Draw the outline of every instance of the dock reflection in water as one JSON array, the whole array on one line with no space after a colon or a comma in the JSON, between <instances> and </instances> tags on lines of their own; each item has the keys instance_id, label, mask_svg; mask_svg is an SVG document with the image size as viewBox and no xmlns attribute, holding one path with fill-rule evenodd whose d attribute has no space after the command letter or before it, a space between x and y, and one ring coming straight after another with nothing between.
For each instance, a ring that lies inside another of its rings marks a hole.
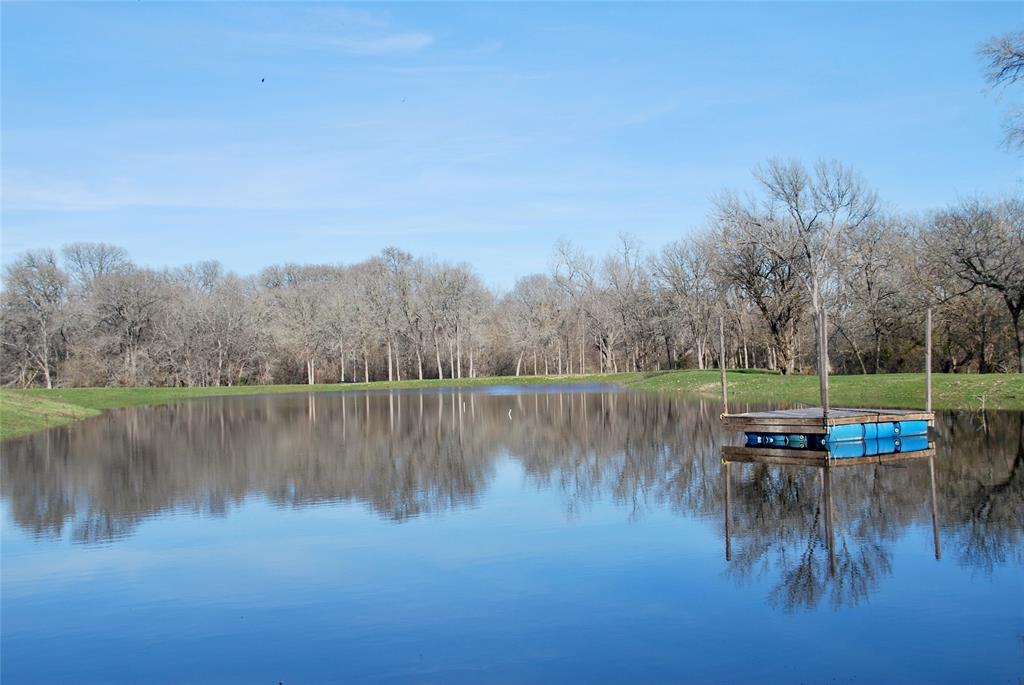
<instances>
[{"instance_id":1,"label":"dock reflection in water","mask_svg":"<svg viewBox=\"0 0 1024 685\"><path fill-rule=\"evenodd\" d=\"M834 478L848 475L851 470L890 467L920 461L927 462L928 493L935 560L942 560L935 471L936 446L924 439L925 449L835 459L830 451L822 449L820 459L810 450L733 447L722 447L722 468L725 496L724 513L725 560L733 563L734 479L738 479L741 490L751 486L744 471L757 465L780 472L791 470L805 471L804 477L792 478L793 474L760 472L756 486L758 499L764 495L763 480L776 478L787 483L778 487L778 497L768 499L778 506L777 521L790 523L773 542L762 527L754 526L755 531L741 548L733 570L739 577L749 573L749 569L765 561L764 556L772 553L779 580L772 593L772 599L788 609L816 606L827 594L832 607L853 606L869 596L877 586L881 576L891 572L890 554L881 535L864 536L864 508L840 506L840 517L837 521ZM793 512L787 510L797 509L802 520L799 525L792 525ZM791 534L801 530L806 532L803 538ZM847 522L841 514L850 514L853 518ZM847 449L843 452L852 454L856 451ZM741 525L743 532L751 526Z\"/></svg>"},{"instance_id":2,"label":"dock reflection in water","mask_svg":"<svg viewBox=\"0 0 1024 685\"><path fill-rule=\"evenodd\" d=\"M3 503L3 666L5 682L204 681L212 682L421 680L447 682L568 680L790 682L795 674L771 666L805 635L842 631L847 616L864 629L843 637L845 649L806 663L802 675L812 682L848 672L871 682L897 677L969 680L956 664L972 662L977 682L1007 677L1018 638L1024 519L1024 414L945 413L935 419L941 439L930 457L823 468L773 463L722 461L724 444L743 437L720 432L717 403L598 388L564 387L224 398L126 410L2 444L0 487ZM904 672L878 658L866 662L855 655L912 630L919 650ZM739 618L766 640L748 646L749 662L721 672ZM912 622L905 603L952 617L957 629ZM125 676L112 678L103 655L106 644L120 644ZM218 671L225 653L239 657Z\"/></svg>"}]
</instances>

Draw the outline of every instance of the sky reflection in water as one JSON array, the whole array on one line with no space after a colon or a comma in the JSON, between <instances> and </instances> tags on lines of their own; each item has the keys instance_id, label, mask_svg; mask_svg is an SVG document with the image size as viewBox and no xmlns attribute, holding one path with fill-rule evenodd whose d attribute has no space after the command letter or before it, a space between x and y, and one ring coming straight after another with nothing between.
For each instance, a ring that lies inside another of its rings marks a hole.
<instances>
[{"instance_id":1,"label":"sky reflection in water","mask_svg":"<svg viewBox=\"0 0 1024 685\"><path fill-rule=\"evenodd\" d=\"M832 469L744 464L722 465L719 446L739 437L719 434L717 404L593 388L539 390L306 395L201 400L165 407L126 410L2 445L2 676L8 682L536 682L541 681L838 682L1015 682L1024 667L1024 543L1024 414L943 414L937 459ZM826 483L833 520L833 558L824 520ZM933 483L940 547L933 537ZM728 561L725 525L726 488L729 494Z\"/></svg>"}]
</instances>

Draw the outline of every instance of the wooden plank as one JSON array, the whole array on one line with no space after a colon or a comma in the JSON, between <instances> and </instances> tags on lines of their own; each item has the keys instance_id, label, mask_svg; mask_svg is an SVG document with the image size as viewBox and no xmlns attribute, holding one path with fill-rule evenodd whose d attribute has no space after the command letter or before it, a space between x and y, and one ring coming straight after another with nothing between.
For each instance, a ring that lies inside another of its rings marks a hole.
<instances>
[{"instance_id":1,"label":"wooden plank","mask_svg":"<svg viewBox=\"0 0 1024 685\"><path fill-rule=\"evenodd\" d=\"M902 452L882 454L870 456L842 458L834 458L829 460L829 465L833 467L853 466L860 465L910 461L922 459L926 459L930 456L934 456L935 452L934 447L929 449L907 452Z\"/></svg>"},{"instance_id":2,"label":"wooden plank","mask_svg":"<svg viewBox=\"0 0 1024 685\"><path fill-rule=\"evenodd\" d=\"M918 460L935 456L935 447L909 452L901 452L860 457L836 458L828 459L828 452L815 450L794 450L782 448L765 448L738 446L724 446L722 450L722 461L727 462L758 463L782 465L802 465L839 467Z\"/></svg>"},{"instance_id":3,"label":"wooden plank","mask_svg":"<svg viewBox=\"0 0 1024 685\"><path fill-rule=\"evenodd\" d=\"M929 448L922 450L879 455L864 459L872 459L881 462L895 462L929 458L936 456L936 450L933 446Z\"/></svg>"},{"instance_id":4,"label":"wooden plank","mask_svg":"<svg viewBox=\"0 0 1024 685\"><path fill-rule=\"evenodd\" d=\"M833 408L830 413L830 418L837 420L844 420L873 419L879 416L887 416L898 417L902 420L916 416L930 416L934 413L917 409L867 408ZM726 415L732 417L741 417L753 420L785 418L792 420L821 420L822 412L821 408L801 408L733 414Z\"/></svg>"},{"instance_id":5,"label":"wooden plank","mask_svg":"<svg viewBox=\"0 0 1024 685\"><path fill-rule=\"evenodd\" d=\"M742 432L778 433L791 434L795 433L802 434L826 434L826 428L819 423L807 425L788 423L752 423L732 417L724 417L722 422L723 429Z\"/></svg>"},{"instance_id":6,"label":"wooden plank","mask_svg":"<svg viewBox=\"0 0 1024 685\"><path fill-rule=\"evenodd\" d=\"M736 456L725 459L725 463L755 463L771 465L790 466L807 466L824 467L828 462L824 459L816 460L790 457L766 455L764 456Z\"/></svg>"},{"instance_id":7,"label":"wooden plank","mask_svg":"<svg viewBox=\"0 0 1024 685\"><path fill-rule=\"evenodd\" d=\"M723 415L721 420L724 427L734 430L748 430L757 432L822 433L828 432L822 425L822 413L820 408L805 408L807 409L783 410ZM843 408L831 410L828 422L830 426L860 423L875 423L919 420L933 423L935 413L918 410L878 409L853 409Z\"/></svg>"},{"instance_id":8,"label":"wooden plank","mask_svg":"<svg viewBox=\"0 0 1024 685\"><path fill-rule=\"evenodd\" d=\"M795 417L814 418L820 418L822 414L821 407L802 407L797 408L757 411L730 415L735 416L749 416L753 417L782 415ZM858 415L890 414L901 415L920 413L926 411L919 409L879 408L859 408L837 407L830 410L841 416Z\"/></svg>"},{"instance_id":9,"label":"wooden plank","mask_svg":"<svg viewBox=\"0 0 1024 685\"><path fill-rule=\"evenodd\" d=\"M800 464L817 463L824 464L827 460L827 452L815 450L796 450L781 448L765 448L738 446L724 446L722 450L722 459L727 462L748 462L780 464Z\"/></svg>"}]
</instances>

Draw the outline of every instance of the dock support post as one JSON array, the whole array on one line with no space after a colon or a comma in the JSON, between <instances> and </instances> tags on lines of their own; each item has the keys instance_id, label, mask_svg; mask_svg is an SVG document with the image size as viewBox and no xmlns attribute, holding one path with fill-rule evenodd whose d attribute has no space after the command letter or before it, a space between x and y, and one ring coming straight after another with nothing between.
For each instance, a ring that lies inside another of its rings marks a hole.
<instances>
[{"instance_id":1,"label":"dock support post","mask_svg":"<svg viewBox=\"0 0 1024 685\"><path fill-rule=\"evenodd\" d=\"M935 475L935 457L933 453L928 459L930 488L931 494L931 505L933 536L934 555L936 560L941 560L941 550L938 511L936 486Z\"/></svg>"},{"instance_id":2,"label":"dock support post","mask_svg":"<svg viewBox=\"0 0 1024 685\"><path fill-rule=\"evenodd\" d=\"M721 380L723 411L723 415L728 415L728 410L727 383L726 377L725 356L724 317L720 317L720 332L719 361Z\"/></svg>"},{"instance_id":3,"label":"dock support post","mask_svg":"<svg viewBox=\"0 0 1024 685\"><path fill-rule=\"evenodd\" d=\"M730 516L731 494L731 473L730 471L731 463L727 461L723 461L723 468L725 483L724 531L725 535L725 557L726 561L731 561L731 535Z\"/></svg>"},{"instance_id":4,"label":"dock support post","mask_svg":"<svg viewBox=\"0 0 1024 685\"><path fill-rule=\"evenodd\" d=\"M926 405L925 410L931 412L932 410L932 360L931 353L932 343L931 339L932 325L932 311L929 307L926 312L925 355Z\"/></svg>"},{"instance_id":5,"label":"dock support post","mask_svg":"<svg viewBox=\"0 0 1024 685\"><path fill-rule=\"evenodd\" d=\"M836 558L833 516L832 496L831 467L827 465L821 470L822 476L822 495L824 511L824 517L826 544L829 562L829 576L834 578L836 570Z\"/></svg>"},{"instance_id":6,"label":"dock support post","mask_svg":"<svg viewBox=\"0 0 1024 685\"><path fill-rule=\"evenodd\" d=\"M823 303L818 318L818 331L819 335L818 346L818 367L820 386L820 397L821 401L823 426L828 428L829 404L828 359L828 348L827 313Z\"/></svg>"}]
</instances>

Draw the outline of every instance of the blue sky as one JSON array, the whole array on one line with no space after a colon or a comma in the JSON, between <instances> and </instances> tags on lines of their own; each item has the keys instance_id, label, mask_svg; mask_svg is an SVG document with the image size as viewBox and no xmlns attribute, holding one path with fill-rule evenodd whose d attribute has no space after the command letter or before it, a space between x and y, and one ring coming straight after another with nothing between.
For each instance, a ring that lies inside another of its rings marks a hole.
<instances>
[{"instance_id":1,"label":"blue sky","mask_svg":"<svg viewBox=\"0 0 1024 685\"><path fill-rule=\"evenodd\" d=\"M137 262L158 267L214 258L242 274L282 261L350 263L393 244L417 254L474 264L492 286L508 287L516 277L548 268L554 242L562 237L598 254L614 249L619 233L631 233L651 249L702 227L715 191L751 187L750 168L769 157L839 158L859 170L891 206L920 212L968 196L1022 192L1022 159L1000 148L1002 114L1011 100L985 91L976 45L994 34L1024 27L1022 4L286 4L2 4L2 250L5 263L21 250L96 239L127 247Z\"/></svg>"}]
</instances>

